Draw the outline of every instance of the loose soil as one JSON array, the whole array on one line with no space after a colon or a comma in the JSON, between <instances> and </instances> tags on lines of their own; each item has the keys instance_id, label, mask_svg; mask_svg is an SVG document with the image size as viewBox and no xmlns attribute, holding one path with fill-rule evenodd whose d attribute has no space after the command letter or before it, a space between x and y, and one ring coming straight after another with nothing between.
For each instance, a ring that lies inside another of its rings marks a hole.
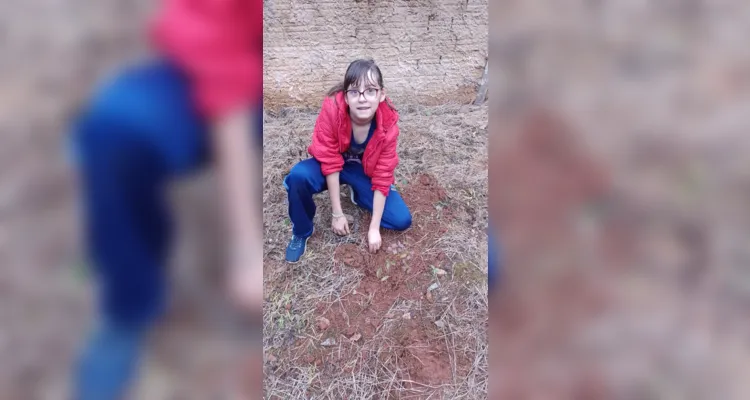
<instances>
[{"instance_id":1,"label":"loose soil","mask_svg":"<svg viewBox=\"0 0 750 400\"><path fill-rule=\"evenodd\" d=\"M315 329L326 339L334 340L342 345L323 347L304 358L305 362L316 365L346 365L345 370L357 374L370 355L357 344L376 340L383 341L378 355L383 363L395 356L399 380L414 381L414 385L438 386L452 382L454 377L451 367L451 357L441 330L430 317L439 289L428 290L432 284L447 279L447 275L440 277L433 272L435 268L450 270L451 262L439 248L439 241L453 219L450 199L434 177L428 174L421 174L401 191L413 215L413 226L405 232L383 231L383 248L374 254L367 251L366 242L360 245L349 243L338 245L333 256L339 269L353 268L362 271L364 276L354 290L329 307L324 304L317 306L317 315L330 322L330 326L318 324ZM359 226L367 226L370 216L362 213ZM466 373L466 359L463 364L457 374ZM404 304L414 305L408 308L398 307Z\"/></svg>"}]
</instances>

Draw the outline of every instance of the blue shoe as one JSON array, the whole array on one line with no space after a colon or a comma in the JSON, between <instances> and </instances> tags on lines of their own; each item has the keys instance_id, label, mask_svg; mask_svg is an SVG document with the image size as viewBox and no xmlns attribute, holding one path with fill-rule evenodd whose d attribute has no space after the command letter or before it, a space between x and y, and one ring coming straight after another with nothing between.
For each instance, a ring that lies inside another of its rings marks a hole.
<instances>
[{"instance_id":1,"label":"blue shoe","mask_svg":"<svg viewBox=\"0 0 750 400\"><path fill-rule=\"evenodd\" d=\"M79 359L74 378L74 392L77 400L113 400L122 398L133 380L138 368L139 359L144 347L145 330L137 328L131 328L105 323L94 331L87 343Z\"/></svg>"},{"instance_id":2,"label":"blue shoe","mask_svg":"<svg viewBox=\"0 0 750 400\"><path fill-rule=\"evenodd\" d=\"M286 252L286 261L289 263L297 263L305 253L306 249L306 245L309 238L309 236L304 238L298 236L293 234L293 235L287 247Z\"/></svg>"}]
</instances>

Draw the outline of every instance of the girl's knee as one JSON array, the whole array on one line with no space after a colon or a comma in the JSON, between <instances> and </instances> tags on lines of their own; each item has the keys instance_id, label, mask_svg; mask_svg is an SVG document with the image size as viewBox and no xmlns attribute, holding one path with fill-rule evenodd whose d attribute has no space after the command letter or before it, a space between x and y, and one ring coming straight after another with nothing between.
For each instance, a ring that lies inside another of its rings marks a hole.
<instances>
[{"instance_id":1,"label":"girl's knee","mask_svg":"<svg viewBox=\"0 0 750 400\"><path fill-rule=\"evenodd\" d=\"M127 103L116 99L108 98L109 94L105 91L91 102L77 120L71 133L70 145L77 163L85 169L98 169L112 172L119 171L143 170L147 167L162 162L163 155L159 152L159 148L152 138L138 122L139 116Z\"/></svg>"},{"instance_id":2,"label":"girl's knee","mask_svg":"<svg viewBox=\"0 0 750 400\"><path fill-rule=\"evenodd\" d=\"M120 104L107 99L93 98L75 124L72 139L78 153L85 159L89 159L95 155L102 155L106 153L108 158L124 151L133 151L132 146L126 146L125 143L133 143L138 136L128 121L133 120L137 117L131 114L125 104ZM102 96L107 97L106 92Z\"/></svg>"},{"instance_id":3,"label":"girl's knee","mask_svg":"<svg viewBox=\"0 0 750 400\"><path fill-rule=\"evenodd\" d=\"M143 151L149 147L154 147L161 132L171 122L173 126L175 119L167 116L185 108L180 105L164 106L179 97L179 86L170 82L169 75L164 67L149 64L136 68L124 70L118 75L103 83L82 109L74 126L74 134L78 149L82 152L102 152ZM183 119L191 118L188 113L183 113ZM184 127L172 126L169 129L184 129ZM146 144L140 146L134 144Z\"/></svg>"},{"instance_id":4,"label":"girl's knee","mask_svg":"<svg viewBox=\"0 0 750 400\"><path fill-rule=\"evenodd\" d=\"M284 179L284 186L288 191L291 187L295 187L301 185L305 185L313 182L317 175L321 175L321 173L318 166L316 171L307 163L303 161L293 166L289 173Z\"/></svg>"},{"instance_id":5,"label":"girl's knee","mask_svg":"<svg viewBox=\"0 0 750 400\"><path fill-rule=\"evenodd\" d=\"M394 230L401 231L407 230L411 226L412 222L412 215L407 211L400 214L395 217L392 222L393 226L394 226Z\"/></svg>"}]
</instances>

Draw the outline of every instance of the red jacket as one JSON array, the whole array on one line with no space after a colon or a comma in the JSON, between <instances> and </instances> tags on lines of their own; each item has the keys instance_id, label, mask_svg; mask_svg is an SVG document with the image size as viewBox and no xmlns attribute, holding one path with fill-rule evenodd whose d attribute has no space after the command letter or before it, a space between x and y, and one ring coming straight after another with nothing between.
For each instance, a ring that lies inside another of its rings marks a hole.
<instances>
[{"instance_id":1,"label":"red jacket","mask_svg":"<svg viewBox=\"0 0 750 400\"><path fill-rule=\"evenodd\" d=\"M262 93L263 4L261 0L164 0L163 5L152 26L151 37L157 48L184 70L192 80L194 97L199 110L209 117L215 117L239 107L255 106L260 101Z\"/></svg>"},{"instance_id":2,"label":"red jacket","mask_svg":"<svg viewBox=\"0 0 750 400\"><path fill-rule=\"evenodd\" d=\"M325 176L342 170L344 163L342 154L350 147L352 128L351 120L343 92L340 92L333 97L326 97L323 102L321 111L317 119L308 152L320 162L322 172ZM376 128L372 135L363 155L362 162L365 174L372 179L372 190L378 190L388 197L390 187L394 182L394 171L399 162L397 151L397 142L399 134L399 129L397 124L399 116L396 110L391 107L390 100L385 101L380 103L376 112Z\"/></svg>"}]
</instances>

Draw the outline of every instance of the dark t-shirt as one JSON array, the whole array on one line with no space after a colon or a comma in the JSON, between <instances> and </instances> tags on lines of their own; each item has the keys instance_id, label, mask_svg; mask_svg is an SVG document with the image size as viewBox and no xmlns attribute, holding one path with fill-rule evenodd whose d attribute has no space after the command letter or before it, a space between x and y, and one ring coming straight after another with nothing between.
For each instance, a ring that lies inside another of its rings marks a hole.
<instances>
[{"instance_id":1,"label":"dark t-shirt","mask_svg":"<svg viewBox=\"0 0 750 400\"><path fill-rule=\"evenodd\" d=\"M366 147L376 127L375 117L374 119L373 117L367 137L364 142L360 144L355 142L354 136L354 132L352 128L352 136L350 146L346 151L342 154L345 162L352 162L361 163L362 157L364 153Z\"/></svg>"}]
</instances>

